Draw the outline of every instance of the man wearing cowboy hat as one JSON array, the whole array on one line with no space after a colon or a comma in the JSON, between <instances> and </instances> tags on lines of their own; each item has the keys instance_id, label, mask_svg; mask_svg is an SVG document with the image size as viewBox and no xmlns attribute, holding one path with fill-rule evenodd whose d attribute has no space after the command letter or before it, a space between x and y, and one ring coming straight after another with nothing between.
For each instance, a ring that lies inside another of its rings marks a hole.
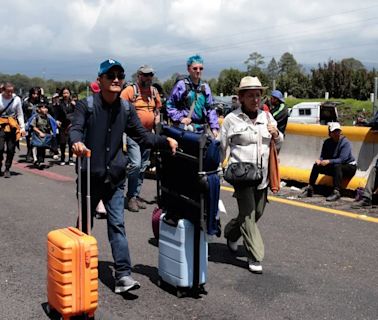
<instances>
[{"instance_id":1,"label":"man wearing cowboy hat","mask_svg":"<svg viewBox=\"0 0 378 320\"><path fill-rule=\"evenodd\" d=\"M271 94L271 97L269 101L269 107L270 111L274 118L277 122L277 126L280 132L285 133L286 125L287 127L288 117L289 116L287 107L285 104L285 100L281 91L277 90L273 90Z\"/></svg>"},{"instance_id":2,"label":"man wearing cowboy hat","mask_svg":"<svg viewBox=\"0 0 378 320\"><path fill-rule=\"evenodd\" d=\"M262 93L266 87L263 87L257 77L248 76L241 79L238 90L238 94L241 107L233 111L226 116L222 125L220 137L221 145L223 156L225 156L228 149L230 154L228 164L233 164L237 166L241 163L257 163L261 168L263 177L261 183L257 186L252 186L242 187L234 184L235 191L233 196L237 199L238 209L238 215L229 222L225 228L224 235L227 240L227 245L231 252L237 252L238 248L238 241L242 236L244 246L247 253L248 265L248 269L253 273L262 273L262 261L264 257L264 244L257 223L263 214L267 200L267 193L269 181L268 176L268 164L270 149L270 144L271 138L277 144L283 140L283 135L277 128L277 124L272 115L268 112L260 109Z\"/></svg>"}]
</instances>

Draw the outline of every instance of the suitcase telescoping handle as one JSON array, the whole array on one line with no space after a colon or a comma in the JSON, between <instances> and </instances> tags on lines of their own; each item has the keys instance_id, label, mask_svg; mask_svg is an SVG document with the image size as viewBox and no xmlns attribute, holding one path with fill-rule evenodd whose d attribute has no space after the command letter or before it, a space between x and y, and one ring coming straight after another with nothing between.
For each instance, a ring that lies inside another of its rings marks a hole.
<instances>
[{"instance_id":1,"label":"suitcase telescoping handle","mask_svg":"<svg viewBox=\"0 0 378 320\"><path fill-rule=\"evenodd\" d=\"M87 234L90 235L91 233L91 206L90 201L91 203L90 188L90 164L91 150L87 149L86 148L84 155L87 159L87 180L86 184L87 188L86 202L87 216L86 214L87 220L86 218ZM82 158L78 156L78 201L79 223L79 228L82 232L83 229L82 208L82 172L81 168Z\"/></svg>"}]
</instances>

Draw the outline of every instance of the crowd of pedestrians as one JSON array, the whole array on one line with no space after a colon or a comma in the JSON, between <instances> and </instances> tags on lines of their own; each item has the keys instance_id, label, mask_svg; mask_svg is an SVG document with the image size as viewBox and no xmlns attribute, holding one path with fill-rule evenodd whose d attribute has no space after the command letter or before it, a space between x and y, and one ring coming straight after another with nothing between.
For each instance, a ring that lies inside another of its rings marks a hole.
<instances>
[{"instance_id":1,"label":"crowd of pedestrians","mask_svg":"<svg viewBox=\"0 0 378 320\"><path fill-rule=\"evenodd\" d=\"M46 169L45 158L48 149L56 164L74 166L74 154L81 157L89 148L92 152L91 172L82 172L91 175L92 208L100 204L107 220L109 241L112 248L115 272L115 292L119 293L139 288L140 284L132 278L130 257L124 219L124 207L135 213L146 208L144 199L140 196L146 169L150 163L151 149L156 146L169 149L175 154L178 144L174 139L155 134L156 125L161 121L191 131L201 133L206 132L214 139L220 140L222 152L229 164L248 162L260 164L262 180L255 186L234 186L238 213L225 227L225 236L229 249L233 252L238 250L238 241L241 237L247 254L248 269L254 273L262 273L262 261L264 257L264 245L257 223L262 216L267 202L268 184L268 164L271 140L279 149L283 141L288 118L288 109L281 91L273 90L269 99L263 101L262 96L266 89L257 77L246 76L240 80L237 95L233 97L231 112L225 117L221 127L216 111L213 107L213 97L209 85L203 81L204 62L201 56L195 54L186 60L188 75L179 77L167 98L161 87L153 84L154 70L151 66L143 65L138 69L135 83L125 85L125 70L121 63L111 59L105 60L100 64L96 80L90 84L91 96L79 101L68 87L60 88L49 98L45 96L42 88L36 87L30 88L28 96L22 101L14 92L14 84L4 83L0 96L0 174L6 178L12 177L10 171L17 143L22 137L26 137L26 150L25 160L40 170ZM357 163L352 155L351 144L342 134L340 125L332 122L329 126L329 138L324 143L322 153L313 166L309 185L300 197L312 197L318 173L324 173L333 177L333 192L326 200L337 201L340 197L342 178L355 175ZM354 207L365 207L372 204L372 191L377 187L376 168L371 173L363 199ZM82 212L86 214L86 202L84 198ZM86 185L82 184L82 195L86 194ZM163 110L167 118L162 117Z\"/></svg>"}]
</instances>

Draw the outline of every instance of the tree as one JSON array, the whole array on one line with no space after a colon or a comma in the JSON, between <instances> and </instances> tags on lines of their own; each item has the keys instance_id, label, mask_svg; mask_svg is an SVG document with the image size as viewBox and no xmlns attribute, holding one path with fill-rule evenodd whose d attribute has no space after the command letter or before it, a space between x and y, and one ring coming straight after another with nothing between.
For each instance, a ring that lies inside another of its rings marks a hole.
<instances>
[{"instance_id":1,"label":"tree","mask_svg":"<svg viewBox=\"0 0 378 320\"><path fill-rule=\"evenodd\" d=\"M301 66L298 64L293 55L287 52L282 55L278 64L280 69L280 73L282 74L283 73L289 74L302 71L301 70Z\"/></svg>"},{"instance_id":2,"label":"tree","mask_svg":"<svg viewBox=\"0 0 378 320\"><path fill-rule=\"evenodd\" d=\"M279 74L280 68L275 59L276 58L272 58L267 67L265 71L266 74L270 84L274 80L276 80Z\"/></svg>"},{"instance_id":3,"label":"tree","mask_svg":"<svg viewBox=\"0 0 378 320\"><path fill-rule=\"evenodd\" d=\"M346 58L341 60L341 64L342 64L351 69L354 71L361 70L361 69L365 69L365 66L358 60L354 58Z\"/></svg>"},{"instance_id":4,"label":"tree","mask_svg":"<svg viewBox=\"0 0 378 320\"><path fill-rule=\"evenodd\" d=\"M247 65L247 70L248 74L255 76L259 76L257 75L262 72L261 67L265 64L263 56L257 52L253 52L253 53L249 55L248 59L243 63Z\"/></svg>"},{"instance_id":5,"label":"tree","mask_svg":"<svg viewBox=\"0 0 378 320\"><path fill-rule=\"evenodd\" d=\"M232 95L235 94L237 88L240 82L241 78L242 78L247 74L237 69L229 68L231 69L225 69L221 71L219 76L218 79L217 90L218 94L228 95Z\"/></svg>"},{"instance_id":6,"label":"tree","mask_svg":"<svg viewBox=\"0 0 378 320\"><path fill-rule=\"evenodd\" d=\"M218 95L218 90L217 92L218 86L217 88L218 82L218 80L213 78L209 80L208 79L208 83L212 93L212 95Z\"/></svg>"},{"instance_id":7,"label":"tree","mask_svg":"<svg viewBox=\"0 0 378 320\"><path fill-rule=\"evenodd\" d=\"M178 73L174 73L171 77L171 78L165 81L162 86L164 91L167 95L169 95L173 88L176 82L178 76L180 76L180 74Z\"/></svg>"}]
</instances>

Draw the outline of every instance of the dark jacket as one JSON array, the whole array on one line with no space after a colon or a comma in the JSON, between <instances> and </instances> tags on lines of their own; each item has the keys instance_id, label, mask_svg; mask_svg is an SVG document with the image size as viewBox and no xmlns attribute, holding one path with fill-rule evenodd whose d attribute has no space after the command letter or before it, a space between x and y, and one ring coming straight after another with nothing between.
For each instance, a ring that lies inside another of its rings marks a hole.
<instances>
[{"instance_id":1,"label":"dark jacket","mask_svg":"<svg viewBox=\"0 0 378 320\"><path fill-rule=\"evenodd\" d=\"M155 135L151 133L143 127L132 104L128 102L123 102L129 105L129 111L122 105L119 97L112 105L107 104L102 98L101 93L93 95L93 110L88 110L87 100L83 99L77 103L72 121L72 126L70 130L70 136L72 143L83 142L92 151L91 164L91 176L104 179L109 182L114 186L119 186L125 182L126 175L127 153L123 148L123 133L125 133L139 144L142 144L149 148L156 146L167 148L169 147L166 137ZM82 167L87 168L84 162Z\"/></svg>"},{"instance_id":2,"label":"dark jacket","mask_svg":"<svg viewBox=\"0 0 378 320\"><path fill-rule=\"evenodd\" d=\"M349 140L345 136L341 136L338 142L336 142L331 138L326 139L324 142L321 153L320 160L330 160L330 164L356 164L355 158L353 157L351 149L351 144Z\"/></svg>"},{"instance_id":3,"label":"dark jacket","mask_svg":"<svg viewBox=\"0 0 378 320\"><path fill-rule=\"evenodd\" d=\"M289 115L288 112L288 108L284 103L280 103L280 104L271 108L270 111L273 116L273 117L277 122L277 126L278 130L284 134L286 129L287 124Z\"/></svg>"}]
</instances>

